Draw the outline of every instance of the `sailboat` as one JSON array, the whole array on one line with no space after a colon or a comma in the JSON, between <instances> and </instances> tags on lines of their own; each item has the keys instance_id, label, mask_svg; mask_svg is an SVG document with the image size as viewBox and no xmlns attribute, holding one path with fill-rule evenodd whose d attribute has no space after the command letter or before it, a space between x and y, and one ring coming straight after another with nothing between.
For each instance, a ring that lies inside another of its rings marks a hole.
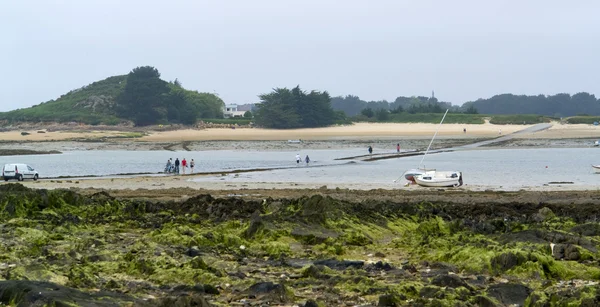
<instances>
[{"instance_id":1,"label":"sailboat","mask_svg":"<svg viewBox=\"0 0 600 307\"><path fill-rule=\"evenodd\" d=\"M419 164L418 168L405 171L402 176L410 182L416 183L422 186L431 187L442 187L459 186L463 184L462 173L457 171L438 171L435 169L427 169L423 166L423 162L449 110L447 109L426 150Z\"/></svg>"}]
</instances>

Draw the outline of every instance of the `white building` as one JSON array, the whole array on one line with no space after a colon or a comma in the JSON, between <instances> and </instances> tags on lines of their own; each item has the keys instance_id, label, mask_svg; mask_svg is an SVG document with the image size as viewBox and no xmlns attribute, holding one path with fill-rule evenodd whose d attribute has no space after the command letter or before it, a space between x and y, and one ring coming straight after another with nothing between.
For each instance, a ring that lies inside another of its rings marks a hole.
<instances>
[{"instance_id":1,"label":"white building","mask_svg":"<svg viewBox=\"0 0 600 307\"><path fill-rule=\"evenodd\" d=\"M223 113L223 114L225 118L232 117L243 117L245 112L246 111L238 111L238 107L237 104L227 104L224 106Z\"/></svg>"}]
</instances>

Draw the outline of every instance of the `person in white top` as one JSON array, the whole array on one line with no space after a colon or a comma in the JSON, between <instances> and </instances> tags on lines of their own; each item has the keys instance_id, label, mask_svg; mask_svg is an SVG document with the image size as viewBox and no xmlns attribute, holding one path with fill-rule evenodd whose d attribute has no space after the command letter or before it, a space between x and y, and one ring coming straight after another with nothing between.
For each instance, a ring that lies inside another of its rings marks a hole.
<instances>
[{"instance_id":1,"label":"person in white top","mask_svg":"<svg viewBox=\"0 0 600 307\"><path fill-rule=\"evenodd\" d=\"M301 158L299 154L296 155L296 160L297 164L299 164L301 160Z\"/></svg>"}]
</instances>

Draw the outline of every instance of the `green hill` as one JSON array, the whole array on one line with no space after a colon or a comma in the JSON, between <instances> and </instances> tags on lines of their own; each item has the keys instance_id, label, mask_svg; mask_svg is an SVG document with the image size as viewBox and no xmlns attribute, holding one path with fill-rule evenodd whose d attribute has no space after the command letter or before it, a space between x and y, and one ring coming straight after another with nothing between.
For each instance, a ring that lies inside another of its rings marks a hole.
<instances>
[{"instance_id":1,"label":"green hill","mask_svg":"<svg viewBox=\"0 0 600 307\"><path fill-rule=\"evenodd\" d=\"M146 66L134 69L129 74L110 77L64 94L55 100L51 100L32 107L0 113L0 120L10 123L25 122L75 122L95 125L99 124L114 125L125 122L133 122L137 125L166 124L170 123L193 124L200 118L223 118L222 109L224 103L220 98L210 93L201 93L184 89L177 80L173 82L167 82L161 79L157 70L152 67Z\"/></svg>"}]
</instances>

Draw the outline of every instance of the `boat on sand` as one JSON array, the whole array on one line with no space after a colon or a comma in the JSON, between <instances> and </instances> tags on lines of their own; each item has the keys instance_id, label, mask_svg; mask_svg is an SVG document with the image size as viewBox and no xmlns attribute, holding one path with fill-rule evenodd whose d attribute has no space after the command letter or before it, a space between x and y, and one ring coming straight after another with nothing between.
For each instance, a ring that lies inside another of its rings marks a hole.
<instances>
[{"instance_id":1,"label":"boat on sand","mask_svg":"<svg viewBox=\"0 0 600 307\"><path fill-rule=\"evenodd\" d=\"M422 158L418 168L407 170L401 176L410 182L415 183L421 186L430 187L445 187L460 186L463 184L462 173L457 171L438 171L435 169L428 169L423 166L423 162L439 130L439 128L442 124L448 112L447 109L438 126Z\"/></svg>"},{"instance_id":2,"label":"boat on sand","mask_svg":"<svg viewBox=\"0 0 600 307\"><path fill-rule=\"evenodd\" d=\"M457 187L463 185L462 173L458 171L428 171L423 174L418 175L414 177L415 182L420 186L429 187Z\"/></svg>"}]
</instances>

